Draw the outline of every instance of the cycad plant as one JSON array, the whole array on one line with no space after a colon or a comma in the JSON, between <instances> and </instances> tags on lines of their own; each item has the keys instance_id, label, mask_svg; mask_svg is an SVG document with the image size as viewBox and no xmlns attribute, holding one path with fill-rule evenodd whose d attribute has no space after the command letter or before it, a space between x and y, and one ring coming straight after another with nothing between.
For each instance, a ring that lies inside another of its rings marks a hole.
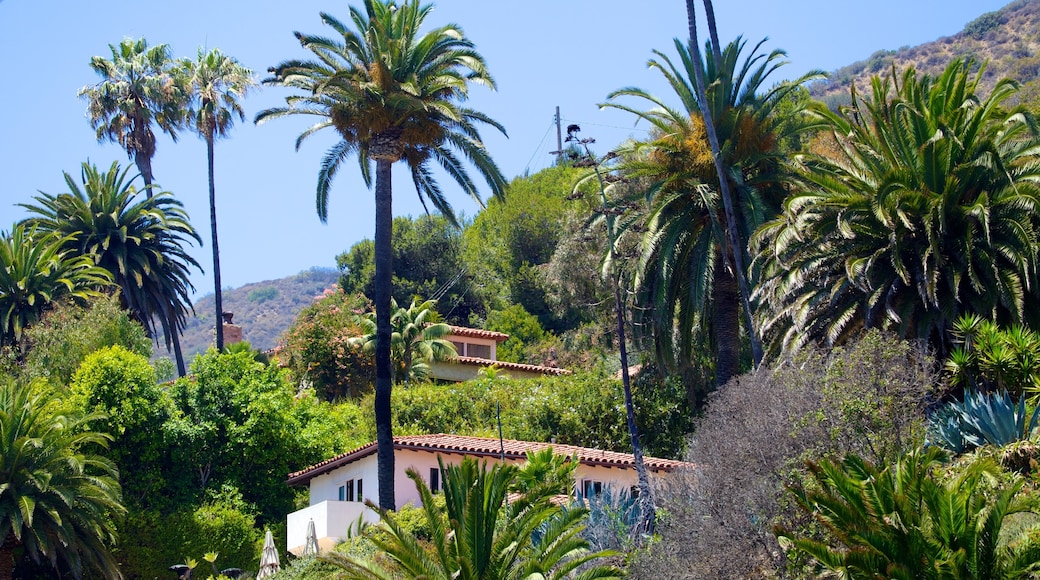
<instances>
[{"instance_id":1,"label":"cycad plant","mask_svg":"<svg viewBox=\"0 0 1040 580\"><path fill-rule=\"evenodd\" d=\"M798 505L826 528L825 538L800 537L786 530L777 529L782 545L811 557L826 577L857 579L897 578L902 579L1032 578L1040 568L1040 542L1035 530L1018 538L1001 537L1001 532L1014 514L1040 515L1040 499L1024 491L1022 478L995 489L990 484L1000 471L991 460L980 460L960 469L944 481L937 473L946 453L934 447L909 453L889 468L879 468L856 456L849 456L840 462L826 460L810 466L813 485L793 488Z\"/></svg>"},{"instance_id":2,"label":"cycad plant","mask_svg":"<svg viewBox=\"0 0 1040 580\"><path fill-rule=\"evenodd\" d=\"M1017 83L1003 78L983 99L978 86L984 74L969 61L956 59L938 77L920 76L910 67L900 76L873 77L871 94L863 98L853 90L851 105L835 113L818 104L815 111L829 125L835 153L809 159L804 172L806 183L787 199L783 215L762 227L756 235L763 251L759 255L767 274L757 292L764 305L763 323L785 347L796 347L809 341L841 342L863 327L893 328L900 336L926 339L944 355L951 349L953 322L966 313L1018 324L1036 317L1037 238L1040 203L1040 137L1026 108L1004 106L1017 89Z\"/></svg>"},{"instance_id":3,"label":"cycad plant","mask_svg":"<svg viewBox=\"0 0 1040 580\"><path fill-rule=\"evenodd\" d=\"M549 495L522 496L516 501L506 501L518 468L512 465L479 463L470 457L458 465L447 465L438 460L444 479L444 507L440 509L419 473L411 469L407 472L420 494L423 510L433 530L427 545L397 523L392 512L380 511L385 533L366 533L368 538L385 558L386 564L352 559L335 552L323 557L341 567L345 578L371 580L389 580L393 578L423 578L427 580L505 580L538 579L553 580L569 578L584 580L622 578L622 573L617 568L598 562L610 552L591 552L581 534L587 510L583 508L564 509L551 503Z\"/></svg>"},{"instance_id":4,"label":"cycad plant","mask_svg":"<svg viewBox=\"0 0 1040 580\"><path fill-rule=\"evenodd\" d=\"M111 439L108 435L91 431L87 424L97 416L70 416L60 413L54 397L43 383L24 384L5 379L0 382L0 578L12 578L14 550L20 548L37 563L45 559L59 571L81 578L85 568L93 568L104 578L122 578L110 551L116 536L115 518L124 513L117 470L113 462L97 454Z\"/></svg>"},{"instance_id":5,"label":"cycad plant","mask_svg":"<svg viewBox=\"0 0 1040 580\"><path fill-rule=\"evenodd\" d=\"M64 247L67 238L52 232L37 232L33 226L16 225L8 232L0 233L0 345L13 345L18 343L25 328L38 320L48 306L63 297L79 299L100 295L100 290L111 285L111 277L107 271L94 265L91 257L78 254Z\"/></svg>"}]
</instances>

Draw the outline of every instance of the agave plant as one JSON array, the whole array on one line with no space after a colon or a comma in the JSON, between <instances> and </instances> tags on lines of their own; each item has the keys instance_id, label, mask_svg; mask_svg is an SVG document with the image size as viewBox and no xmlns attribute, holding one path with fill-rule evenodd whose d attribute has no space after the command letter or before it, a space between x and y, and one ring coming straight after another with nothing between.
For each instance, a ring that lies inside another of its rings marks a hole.
<instances>
[{"instance_id":1,"label":"agave plant","mask_svg":"<svg viewBox=\"0 0 1040 580\"><path fill-rule=\"evenodd\" d=\"M1020 397L1016 403L1006 391L988 393L979 391L967 390L963 401L955 401L948 403L932 414L929 426L929 442L956 453L962 453L984 445L1002 446L1031 437L1038 430L1039 407L1027 416L1025 397Z\"/></svg>"}]
</instances>

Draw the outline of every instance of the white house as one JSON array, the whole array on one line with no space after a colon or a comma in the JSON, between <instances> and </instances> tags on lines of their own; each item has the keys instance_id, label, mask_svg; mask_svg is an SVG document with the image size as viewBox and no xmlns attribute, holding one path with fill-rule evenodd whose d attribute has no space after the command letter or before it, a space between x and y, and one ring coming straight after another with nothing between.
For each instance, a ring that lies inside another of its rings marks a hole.
<instances>
[{"instance_id":1,"label":"white house","mask_svg":"<svg viewBox=\"0 0 1040 580\"><path fill-rule=\"evenodd\" d=\"M454 344L458 356L448 361L430 363L431 376L435 379L460 382L476 378L480 369L493 366L503 375L513 378L532 378L544 375L554 375L571 374L568 370L558 368L501 361L497 361L497 345L507 340L510 335L498 332L457 326L451 326L451 333L444 338Z\"/></svg>"},{"instance_id":2,"label":"white house","mask_svg":"<svg viewBox=\"0 0 1040 580\"><path fill-rule=\"evenodd\" d=\"M504 459L507 463L524 463L527 451L538 451L551 447L558 454L577 457L579 464L575 471L576 485L586 496L608 486L630 488L638 485L633 456L629 454L567 445L440 434L394 437L395 467L395 496L398 506L420 504L419 496L412 481L406 475L406 469L415 468L434 492L440 488L438 457L446 464L458 464L466 456L495 461ZM367 499L378 503L377 446L374 442L358 449L345 453L289 475L287 483L291 485L308 485L310 489L310 506L287 515L287 549L298 555L302 553L309 521L314 520L319 547L324 552L346 537L359 519L372 523L379 521L378 515L362 503ZM645 456L644 462L652 477L663 478L686 463Z\"/></svg>"}]
</instances>

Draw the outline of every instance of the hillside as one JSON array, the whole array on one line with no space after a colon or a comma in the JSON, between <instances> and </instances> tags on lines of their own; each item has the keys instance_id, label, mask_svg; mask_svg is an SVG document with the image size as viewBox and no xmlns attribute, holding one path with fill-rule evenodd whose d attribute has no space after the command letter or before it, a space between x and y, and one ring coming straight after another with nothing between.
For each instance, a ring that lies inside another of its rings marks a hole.
<instances>
[{"instance_id":1,"label":"hillside","mask_svg":"<svg viewBox=\"0 0 1040 580\"><path fill-rule=\"evenodd\" d=\"M849 102L849 87L853 82L861 94L869 90L870 75L890 73L893 66L900 72L911 64L921 73L936 75L955 57L972 58L978 64L987 63L982 83L983 93L987 92L999 78L1007 77L1019 81L1024 87L1022 99L1034 100L1040 89L1040 0L1018 0L997 11L984 14L967 24L961 32L913 47L904 46L896 50L879 50L867 58L829 73L829 79L812 84L809 92L832 107Z\"/></svg>"},{"instance_id":2,"label":"hillside","mask_svg":"<svg viewBox=\"0 0 1040 580\"><path fill-rule=\"evenodd\" d=\"M326 288L337 283L339 272L333 269L314 268L289 277L253 283L234 289L225 290L223 294L223 310L234 314L234 323L243 327L244 338L255 348L268 349L275 347L281 334L291 323L302 308L307 305ZM196 353L204 352L215 340L213 321L214 315L214 298L211 293L194 304L196 316L189 321L181 340L183 351L187 361L192 360ZM160 348L158 354L167 355L165 348Z\"/></svg>"}]
</instances>

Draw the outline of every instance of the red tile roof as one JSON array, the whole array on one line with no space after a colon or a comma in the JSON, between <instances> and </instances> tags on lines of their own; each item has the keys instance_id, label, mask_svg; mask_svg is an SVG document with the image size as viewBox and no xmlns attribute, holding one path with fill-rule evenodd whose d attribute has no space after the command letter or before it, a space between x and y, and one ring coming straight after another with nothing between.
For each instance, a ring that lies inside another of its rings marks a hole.
<instances>
[{"instance_id":1,"label":"red tile roof","mask_svg":"<svg viewBox=\"0 0 1040 580\"><path fill-rule=\"evenodd\" d=\"M509 339L509 335L504 333L458 326L450 326L452 336L453 335L465 337L488 339L493 340L497 343L503 342Z\"/></svg>"},{"instance_id":2,"label":"red tile roof","mask_svg":"<svg viewBox=\"0 0 1040 580\"><path fill-rule=\"evenodd\" d=\"M502 455L499 439L442 434L394 437L394 449L450 453L482 457L497 458ZM506 459L525 460L527 451L539 451L549 447L557 454L577 457L580 463L585 465L624 468L634 468L634 459L632 454L560 444L510 440L502 440ZM377 444L373 442L362 447L329 459L300 471L289 474L287 481L288 485L300 485L308 483L311 479L362 458L377 453ZM648 470L655 472L671 472L677 468L688 464L680 461L644 456L644 463Z\"/></svg>"},{"instance_id":3,"label":"red tile roof","mask_svg":"<svg viewBox=\"0 0 1040 580\"><path fill-rule=\"evenodd\" d=\"M567 375L572 374L570 370L553 367L548 367L481 358L465 356L457 356L447 361L456 364L473 365L483 367L489 367L493 366L503 370L508 370L525 371L543 374L556 375Z\"/></svg>"}]
</instances>

